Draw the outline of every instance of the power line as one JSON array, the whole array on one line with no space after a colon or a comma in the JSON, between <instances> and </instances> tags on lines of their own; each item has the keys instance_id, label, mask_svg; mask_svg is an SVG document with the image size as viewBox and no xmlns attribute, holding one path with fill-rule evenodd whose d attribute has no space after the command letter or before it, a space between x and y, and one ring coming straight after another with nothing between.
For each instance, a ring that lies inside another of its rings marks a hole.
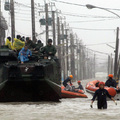
<instances>
[{"instance_id":1,"label":"power line","mask_svg":"<svg viewBox=\"0 0 120 120\"><path fill-rule=\"evenodd\" d=\"M14 2L15 4L20 5L24 7L31 8L31 6L26 5L18 2Z\"/></svg>"},{"instance_id":2,"label":"power line","mask_svg":"<svg viewBox=\"0 0 120 120\"><path fill-rule=\"evenodd\" d=\"M71 27L69 28L76 29L83 30L96 31L115 31L117 29L93 29L85 28L81 28Z\"/></svg>"},{"instance_id":3,"label":"power line","mask_svg":"<svg viewBox=\"0 0 120 120\"><path fill-rule=\"evenodd\" d=\"M109 42L107 43L103 43L93 44L89 44L85 46L93 46L106 44L111 43L116 43L114 42Z\"/></svg>"},{"instance_id":4,"label":"power line","mask_svg":"<svg viewBox=\"0 0 120 120\"><path fill-rule=\"evenodd\" d=\"M99 51L93 50L88 48L88 50L90 50L96 53L107 55L109 55L109 53L107 53Z\"/></svg>"},{"instance_id":5,"label":"power line","mask_svg":"<svg viewBox=\"0 0 120 120\"><path fill-rule=\"evenodd\" d=\"M67 21L70 23L78 23L91 22L100 22L113 20L118 20L120 18L115 18L111 19L105 19L93 20L81 21Z\"/></svg>"},{"instance_id":6,"label":"power line","mask_svg":"<svg viewBox=\"0 0 120 120\"><path fill-rule=\"evenodd\" d=\"M24 7L32 9L31 8L31 6L26 5L22 3L15 2L15 3ZM36 7L34 7L36 8L34 9L41 10L40 8Z\"/></svg>"},{"instance_id":7,"label":"power line","mask_svg":"<svg viewBox=\"0 0 120 120\"><path fill-rule=\"evenodd\" d=\"M117 17L109 16L102 16L88 15L79 15L75 13L68 13L62 12L63 15L74 16L75 17L79 17L92 18L115 18ZM31 7L21 3L15 2L16 3L23 6L24 7L26 7L31 8ZM40 10L40 8L34 7L38 10ZM21 14L22 14L22 13L21 12Z\"/></svg>"},{"instance_id":8,"label":"power line","mask_svg":"<svg viewBox=\"0 0 120 120\"><path fill-rule=\"evenodd\" d=\"M53 0L51 1L58 2L66 4L73 5L77 6L86 7L86 5L79 4L67 2L62 1L58 0ZM120 11L120 9L110 8L106 8L104 9L113 10Z\"/></svg>"},{"instance_id":9,"label":"power line","mask_svg":"<svg viewBox=\"0 0 120 120\"><path fill-rule=\"evenodd\" d=\"M53 1L63 3L71 5L75 5L78 6L87 7L85 5L73 3L67 2L56 0L51 0Z\"/></svg>"},{"instance_id":10,"label":"power line","mask_svg":"<svg viewBox=\"0 0 120 120\"><path fill-rule=\"evenodd\" d=\"M14 10L23 14L26 13L26 14L30 14L31 13L29 9L29 11L18 9L16 9ZM38 11L35 11L35 13L38 13Z\"/></svg>"},{"instance_id":11,"label":"power line","mask_svg":"<svg viewBox=\"0 0 120 120\"><path fill-rule=\"evenodd\" d=\"M81 15L70 13L64 13L62 12L61 14L69 16L79 17L92 18L116 18L118 17L110 16L100 16L88 15Z\"/></svg>"}]
</instances>

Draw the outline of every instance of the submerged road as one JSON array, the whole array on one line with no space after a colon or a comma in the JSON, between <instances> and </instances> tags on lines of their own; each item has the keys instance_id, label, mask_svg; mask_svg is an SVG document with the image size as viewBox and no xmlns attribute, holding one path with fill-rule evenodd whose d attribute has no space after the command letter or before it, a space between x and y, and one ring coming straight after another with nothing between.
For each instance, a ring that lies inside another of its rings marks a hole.
<instances>
[{"instance_id":1,"label":"submerged road","mask_svg":"<svg viewBox=\"0 0 120 120\"><path fill-rule=\"evenodd\" d=\"M116 106L112 101L108 101L108 109L106 110L98 110L96 105L96 101L94 104L94 108L91 109L90 107L90 103L91 95L90 95L86 93L88 95L88 99L81 98L73 99L62 99L61 102L57 103L53 102L49 102L33 103L9 103L3 104L5 103L0 103L0 120L119 120L120 118L120 101L117 101L118 105ZM81 83L85 86L88 81L89 80L85 80Z\"/></svg>"}]
</instances>

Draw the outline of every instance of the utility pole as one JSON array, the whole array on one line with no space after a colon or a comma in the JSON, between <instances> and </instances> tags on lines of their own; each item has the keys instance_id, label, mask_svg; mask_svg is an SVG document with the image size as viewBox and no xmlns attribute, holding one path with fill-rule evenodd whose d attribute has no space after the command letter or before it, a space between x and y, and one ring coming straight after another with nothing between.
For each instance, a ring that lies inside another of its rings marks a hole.
<instances>
[{"instance_id":1,"label":"utility pole","mask_svg":"<svg viewBox=\"0 0 120 120\"><path fill-rule=\"evenodd\" d=\"M68 29L65 30L66 36L66 62L67 66L66 64L67 68L66 70L67 70L66 74L67 73L66 75L68 76L69 66L69 57L68 53L69 55L68 42Z\"/></svg>"},{"instance_id":2,"label":"utility pole","mask_svg":"<svg viewBox=\"0 0 120 120\"><path fill-rule=\"evenodd\" d=\"M65 47L64 43L65 45L64 36L64 26L62 22L61 26L62 34L62 68L64 75L64 79L65 77L65 58L66 60L65 53Z\"/></svg>"},{"instance_id":3,"label":"utility pole","mask_svg":"<svg viewBox=\"0 0 120 120\"><path fill-rule=\"evenodd\" d=\"M14 6L14 0L10 0L10 8L11 12L10 10L11 14L11 32L12 42L14 42L15 34L15 19Z\"/></svg>"},{"instance_id":4,"label":"utility pole","mask_svg":"<svg viewBox=\"0 0 120 120\"><path fill-rule=\"evenodd\" d=\"M95 79L96 75L96 54L94 52L94 76L93 76Z\"/></svg>"},{"instance_id":5,"label":"utility pole","mask_svg":"<svg viewBox=\"0 0 120 120\"><path fill-rule=\"evenodd\" d=\"M79 78L79 62L78 64L79 58L79 47L77 35L76 36L76 47L77 45L76 52L76 66L77 71L76 74L77 72L76 77L77 81Z\"/></svg>"},{"instance_id":6,"label":"utility pole","mask_svg":"<svg viewBox=\"0 0 120 120\"><path fill-rule=\"evenodd\" d=\"M61 45L60 40L60 20L58 16L57 19L57 39L58 51L58 57L60 61L60 66L61 64L61 48L60 43Z\"/></svg>"},{"instance_id":7,"label":"utility pole","mask_svg":"<svg viewBox=\"0 0 120 120\"><path fill-rule=\"evenodd\" d=\"M74 49L74 41L73 34L70 34L70 42L71 56L71 73L74 77L75 79L75 62Z\"/></svg>"},{"instance_id":8,"label":"utility pole","mask_svg":"<svg viewBox=\"0 0 120 120\"><path fill-rule=\"evenodd\" d=\"M117 27L116 41L116 45L115 56L114 69L114 75L115 79L117 79L118 65L118 59L119 45L119 27Z\"/></svg>"},{"instance_id":9,"label":"utility pole","mask_svg":"<svg viewBox=\"0 0 120 120\"><path fill-rule=\"evenodd\" d=\"M82 57L83 55L82 60L82 62L83 66L82 64L83 69L82 67L83 71L83 79L86 79L86 53L85 55L86 51L85 52L86 49L83 45L82 47Z\"/></svg>"},{"instance_id":10,"label":"utility pole","mask_svg":"<svg viewBox=\"0 0 120 120\"><path fill-rule=\"evenodd\" d=\"M90 64L89 66L90 60L88 56L89 52L88 54L88 50L85 46L85 54L84 52L85 56L84 55L85 62L85 78L83 79L88 79L90 75L89 70L90 72ZM87 57L87 61L86 59Z\"/></svg>"},{"instance_id":11,"label":"utility pole","mask_svg":"<svg viewBox=\"0 0 120 120\"><path fill-rule=\"evenodd\" d=\"M1 0L0 1L0 47L2 44L1 45L2 42L2 38L1 40L2 36L2 32L1 21L2 16L1 7Z\"/></svg>"},{"instance_id":12,"label":"utility pole","mask_svg":"<svg viewBox=\"0 0 120 120\"><path fill-rule=\"evenodd\" d=\"M79 69L80 73L80 80L82 80L83 79L82 75L83 77L82 67L83 63L82 62L82 46L80 42L79 44L79 52L80 50L79 57L79 67L80 71Z\"/></svg>"},{"instance_id":13,"label":"utility pole","mask_svg":"<svg viewBox=\"0 0 120 120\"><path fill-rule=\"evenodd\" d=\"M112 53L111 55L111 59L110 57L111 61L111 68L110 73L113 74L113 62Z\"/></svg>"},{"instance_id":14,"label":"utility pole","mask_svg":"<svg viewBox=\"0 0 120 120\"><path fill-rule=\"evenodd\" d=\"M55 11L52 11L52 15L53 25L53 44L55 47L56 43L56 37L55 24Z\"/></svg>"},{"instance_id":15,"label":"utility pole","mask_svg":"<svg viewBox=\"0 0 120 120\"><path fill-rule=\"evenodd\" d=\"M36 42L35 31L35 11L34 4L34 0L31 0L31 13L32 25L32 39L34 43Z\"/></svg>"},{"instance_id":16,"label":"utility pole","mask_svg":"<svg viewBox=\"0 0 120 120\"><path fill-rule=\"evenodd\" d=\"M110 55L108 55L108 74L110 74L110 66L111 68L110 59Z\"/></svg>"},{"instance_id":17,"label":"utility pole","mask_svg":"<svg viewBox=\"0 0 120 120\"><path fill-rule=\"evenodd\" d=\"M45 4L45 8L46 18L46 45L49 37L49 33L48 20L48 4Z\"/></svg>"}]
</instances>

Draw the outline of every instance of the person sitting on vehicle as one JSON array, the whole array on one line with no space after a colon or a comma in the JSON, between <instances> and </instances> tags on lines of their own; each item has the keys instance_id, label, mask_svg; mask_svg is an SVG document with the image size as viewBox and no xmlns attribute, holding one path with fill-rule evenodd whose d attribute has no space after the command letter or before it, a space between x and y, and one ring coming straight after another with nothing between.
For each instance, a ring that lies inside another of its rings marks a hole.
<instances>
[{"instance_id":1,"label":"person sitting on vehicle","mask_svg":"<svg viewBox=\"0 0 120 120\"><path fill-rule=\"evenodd\" d=\"M82 87L81 81L77 81L78 85L79 85L76 89L84 90L83 85Z\"/></svg>"},{"instance_id":2,"label":"person sitting on vehicle","mask_svg":"<svg viewBox=\"0 0 120 120\"><path fill-rule=\"evenodd\" d=\"M111 87L115 87L116 88L117 87L117 83L116 82L113 78L113 75L111 74L108 75L109 79L105 82L105 86Z\"/></svg>"},{"instance_id":3,"label":"person sitting on vehicle","mask_svg":"<svg viewBox=\"0 0 120 120\"><path fill-rule=\"evenodd\" d=\"M12 46L11 37L7 37L5 44L7 46L8 46L9 49L12 49Z\"/></svg>"},{"instance_id":4,"label":"person sitting on vehicle","mask_svg":"<svg viewBox=\"0 0 120 120\"><path fill-rule=\"evenodd\" d=\"M29 61L29 57L32 56L32 52L29 50L27 45L25 45L24 48L23 47L19 53L19 54L18 58L22 65L25 61L26 62Z\"/></svg>"},{"instance_id":5,"label":"person sitting on vehicle","mask_svg":"<svg viewBox=\"0 0 120 120\"><path fill-rule=\"evenodd\" d=\"M25 42L25 37L24 35L21 39L21 41Z\"/></svg>"},{"instance_id":6,"label":"person sitting on vehicle","mask_svg":"<svg viewBox=\"0 0 120 120\"><path fill-rule=\"evenodd\" d=\"M99 89L97 90L96 91L92 99L90 107L92 108L93 107L93 103L95 100L97 96L97 105L98 109L107 109L107 97L108 97L115 102L116 106L117 104L114 99L114 98L111 97L111 96L106 89L104 89L105 84L103 83L105 82L100 82L99 85Z\"/></svg>"},{"instance_id":7,"label":"person sitting on vehicle","mask_svg":"<svg viewBox=\"0 0 120 120\"><path fill-rule=\"evenodd\" d=\"M34 49L35 51L39 51L42 46L43 48L43 44L40 39L39 41L38 39L38 41L35 48Z\"/></svg>"},{"instance_id":8,"label":"person sitting on vehicle","mask_svg":"<svg viewBox=\"0 0 120 120\"><path fill-rule=\"evenodd\" d=\"M34 49L35 48L35 44L33 42L30 38L31 37L26 37L26 44L28 47L28 49Z\"/></svg>"},{"instance_id":9,"label":"person sitting on vehicle","mask_svg":"<svg viewBox=\"0 0 120 120\"><path fill-rule=\"evenodd\" d=\"M63 84L66 90L71 90L73 88L69 86L72 85L71 79L72 80L73 79L73 75L71 75L66 79L64 80ZM70 85L68 85L68 82L70 82Z\"/></svg>"},{"instance_id":10,"label":"person sitting on vehicle","mask_svg":"<svg viewBox=\"0 0 120 120\"><path fill-rule=\"evenodd\" d=\"M48 44L44 47L43 48L41 51L41 53L46 54L48 56L55 56L56 52L56 49L54 45L52 45L52 39L48 39Z\"/></svg>"},{"instance_id":11,"label":"person sitting on vehicle","mask_svg":"<svg viewBox=\"0 0 120 120\"><path fill-rule=\"evenodd\" d=\"M25 42L21 41L21 36L19 35L17 35L17 38L14 38L13 49L14 50L19 51L25 46Z\"/></svg>"},{"instance_id":12,"label":"person sitting on vehicle","mask_svg":"<svg viewBox=\"0 0 120 120\"><path fill-rule=\"evenodd\" d=\"M38 41L34 49L33 50L35 54L37 54L41 55L42 54L41 51L40 51L43 46L43 42L42 44L41 40L38 40Z\"/></svg>"}]
</instances>

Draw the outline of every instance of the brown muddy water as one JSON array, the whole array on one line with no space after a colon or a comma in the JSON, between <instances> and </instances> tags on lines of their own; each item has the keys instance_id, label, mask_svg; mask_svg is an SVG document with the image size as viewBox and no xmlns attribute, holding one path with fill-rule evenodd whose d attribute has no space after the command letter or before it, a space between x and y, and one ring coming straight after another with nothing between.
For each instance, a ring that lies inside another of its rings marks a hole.
<instances>
[{"instance_id":1,"label":"brown muddy water","mask_svg":"<svg viewBox=\"0 0 120 120\"><path fill-rule=\"evenodd\" d=\"M65 99L59 100L61 101L57 103L53 102L49 102L31 103L0 103L0 120L120 120L120 101L117 101L118 105L116 106L112 101L108 101L108 109L106 110L98 110L96 105L96 101L94 104L94 108L91 109L90 107L90 103L91 95L87 94L88 96L88 98L86 99L82 98L70 99ZM83 82L84 87L87 81L83 81Z\"/></svg>"}]
</instances>

